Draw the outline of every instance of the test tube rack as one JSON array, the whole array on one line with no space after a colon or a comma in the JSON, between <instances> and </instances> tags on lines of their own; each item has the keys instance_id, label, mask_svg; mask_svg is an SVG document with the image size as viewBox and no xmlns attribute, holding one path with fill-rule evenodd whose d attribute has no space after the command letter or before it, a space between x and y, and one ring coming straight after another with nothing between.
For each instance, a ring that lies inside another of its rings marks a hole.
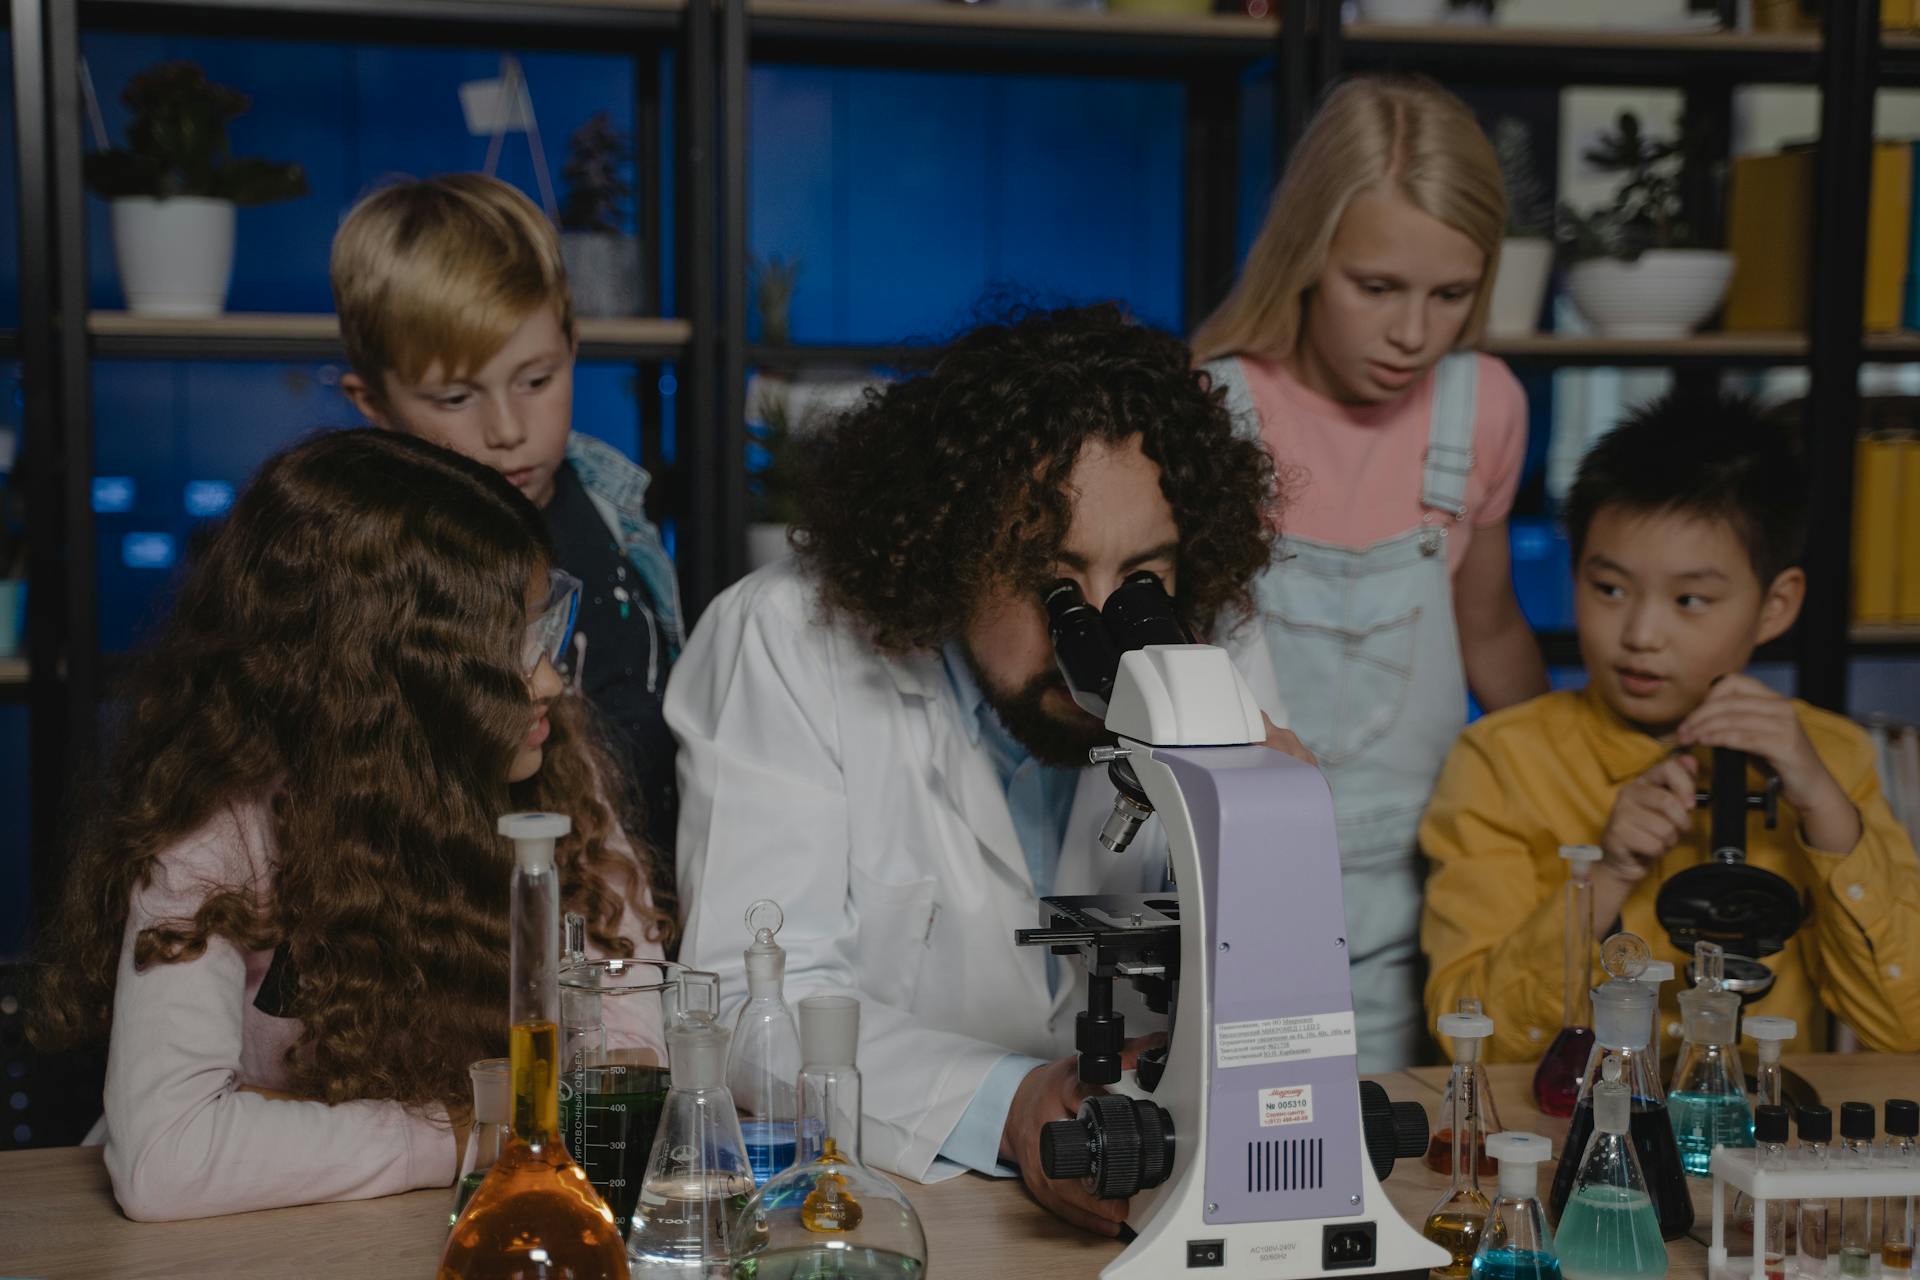
<instances>
[{"instance_id":1,"label":"test tube rack","mask_svg":"<svg viewBox=\"0 0 1920 1280\"><path fill-rule=\"evenodd\" d=\"M1728 1186L1745 1193L1754 1201L1754 1240L1764 1240L1768 1212L1780 1202L1804 1199L1844 1199L1920 1196L1920 1168L1870 1167L1863 1169L1834 1166L1824 1169L1759 1170L1754 1149L1716 1148L1712 1155L1712 1230L1709 1257L1709 1275L1738 1280L1745 1274L1752 1280L1765 1280L1764 1249L1755 1248L1749 1272L1731 1264L1725 1243Z\"/></svg>"}]
</instances>

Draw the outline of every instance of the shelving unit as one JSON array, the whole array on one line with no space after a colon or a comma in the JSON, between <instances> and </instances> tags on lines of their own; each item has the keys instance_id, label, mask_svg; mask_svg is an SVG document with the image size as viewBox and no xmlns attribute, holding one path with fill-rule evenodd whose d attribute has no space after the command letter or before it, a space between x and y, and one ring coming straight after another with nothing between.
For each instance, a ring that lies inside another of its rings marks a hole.
<instances>
[{"instance_id":1,"label":"shelving unit","mask_svg":"<svg viewBox=\"0 0 1920 1280\"><path fill-rule=\"evenodd\" d=\"M1811 483L1820 515L1808 554L1813 586L1798 637L1769 649L1767 658L1797 661L1803 695L1828 706L1843 704L1849 654L1920 654L1920 628L1850 628L1846 601L1858 372L1863 361L1920 361L1920 334L1862 335L1859 324L1873 99L1877 85L1920 85L1920 36L1879 37L1876 5L1829 4L1823 33L1793 35L1337 25L1338 0L1280 0L1281 17L1144 17L962 5L781 0L4 0L13 37L16 120L20 135L22 316L49 320L0 334L0 359L20 359L27 370L26 457L32 475L33 619L31 661L0 668L0 699L27 696L32 706L36 868L56 866L58 797L86 757L105 670L95 650L89 367L95 358L329 360L341 354L332 316L235 314L213 321L165 322L87 309L77 53L81 29L629 51L639 58L670 42L678 50L676 317L581 322L584 358L678 367L679 466L658 492L679 514L681 580L693 611L743 570L747 496L745 394L749 367L906 369L924 360L929 349L889 344L778 347L747 344L747 84L750 67L768 63L1152 78L1184 87L1184 322L1190 328L1225 294L1236 266L1241 76L1269 58L1277 68L1275 148L1281 160L1327 80L1352 69L1393 69L1488 85L1666 84L1726 119L1735 86L1766 83L1814 85L1823 94L1811 318L1806 334L1708 334L1670 343L1545 335L1492 342L1491 352L1526 368L1666 366L1700 376L1728 368L1808 367ZM1571 635L1542 636L1551 660L1577 659ZM658 85L642 74L637 85L657 103ZM658 244L658 208L642 235Z\"/></svg>"},{"instance_id":2,"label":"shelving unit","mask_svg":"<svg viewBox=\"0 0 1920 1280\"><path fill-rule=\"evenodd\" d=\"M718 469L711 430L716 343L714 278L715 28L713 5L679 0L6 0L13 42L15 113L20 153L22 316L47 320L26 325L15 343L26 372L25 430L19 468L27 480L31 581L28 661L0 671L0 699L25 693L29 703L35 897L48 893L60 866L64 800L70 780L86 776L110 665L98 651L90 382L93 361L118 358L325 361L342 356L336 319L326 314L230 314L207 320L165 320L88 310L79 48L82 29L500 48L579 49L626 55L634 64L637 160L644 190L661 191L668 163L673 173L677 315L661 318L657 271L644 272L643 318L581 321L583 358L625 362L653 375L637 379L650 446L659 436L661 365L675 365L678 464L664 473L657 455L642 459L656 475L656 493L677 515L685 596L696 607L717 589L722 535L708 487ZM668 159L661 146L661 55L674 50L677 134ZM639 232L648 252L658 252L664 218L657 202L641 203Z\"/></svg>"}]
</instances>

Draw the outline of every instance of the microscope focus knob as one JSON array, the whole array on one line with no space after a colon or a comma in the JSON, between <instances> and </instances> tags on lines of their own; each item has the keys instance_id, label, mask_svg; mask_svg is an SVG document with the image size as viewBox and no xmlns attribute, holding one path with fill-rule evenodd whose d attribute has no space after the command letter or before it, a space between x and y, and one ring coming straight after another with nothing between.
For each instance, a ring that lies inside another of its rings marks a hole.
<instances>
[{"instance_id":1,"label":"microscope focus knob","mask_svg":"<svg viewBox=\"0 0 1920 1280\"><path fill-rule=\"evenodd\" d=\"M1361 1109L1364 1135L1369 1157L1377 1178L1383 1182L1391 1175L1396 1159L1425 1156L1429 1142L1429 1127L1424 1109L1417 1103L1390 1101L1384 1089L1375 1082L1362 1080L1360 1084Z\"/></svg>"},{"instance_id":2,"label":"microscope focus knob","mask_svg":"<svg viewBox=\"0 0 1920 1280\"><path fill-rule=\"evenodd\" d=\"M1043 1127L1039 1145L1043 1172L1055 1179L1082 1179L1089 1193L1104 1199L1123 1199L1163 1183L1171 1172L1174 1133L1170 1116L1157 1104L1120 1095L1099 1094L1086 1098L1076 1119L1052 1122Z\"/></svg>"}]
</instances>

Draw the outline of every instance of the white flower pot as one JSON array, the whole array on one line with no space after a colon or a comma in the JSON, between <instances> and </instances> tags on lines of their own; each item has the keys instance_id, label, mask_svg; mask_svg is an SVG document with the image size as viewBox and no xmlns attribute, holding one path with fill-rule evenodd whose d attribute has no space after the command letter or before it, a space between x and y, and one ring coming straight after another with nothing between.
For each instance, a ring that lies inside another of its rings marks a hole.
<instances>
[{"instance_id":1,"label":"white flower pot","mask_svg":"<svg viewBox=\"0 0 1920 1280\"><path fill-rule=\"evenodd\" d=\"M1436 25L1446 21L1450 0L1359 0L1358 10L1360 19L1366 22L1407 25Z\"/></svg>"},{"instance_id":2,"label":"white flower pot","mask_svg":"<svg viewBox=\"0 0 1920 1280\"><path fill-rule=\"evenodd\" d=\"M747 526L747 559L749 571L754 571L785 558L790 552L787 540L789 526L783 523L753 522Z\"/></svg>"},{"instance_id":3,"label":"white flower pot","mask_svg":"<svg viewBox=\"0 0 1920 1280\"><path fill-rule=\"evenodd\" d=\"M142 315L172 317L207 317L222 314L231 280L235 229L235 208L231 201L197 197L122 197L111 201L112 229L119 272L129 311Z\"/></svg>"},{"instance_id":4,"label":"white flower pot","mask_svg":"<svg viewBox=\"0 0 1920 1280\"><path fill-rule=\"evenodd\" d=\"M1508 237L1503 241L1498 272L1493 286L1488 315L1488 334L1493 337L1527 336L1535 333L1549 282L1554 255L1553 241L1543 237Z\"/></svg>"},{"instance_id":5,"label":"white flower pot","mask_svg":"<svg viewBox=\"0 0 1920 1280\"><path fill-rule=\"evenodd\" d=\"M618 233L569 231L561 233L562 255L567 271L575 314L584 317L617 317L635 315L639 308L642 266L639 241L634 237Z\"/></svg>"},{"instance_id":6,"label":"white flower pot","mask_svg":"<svg viewBox=\"0 0 1920 1280\"><path fill-rule=\"evenodd\" d=\"M1715 312L1726 293L1734 261L1726 252L1706 250L1650 250L1632 263L1606 259L1584 262L1570 269L1567 285L1576 305L1604 337L1661 339L1686 337Z\"/></svg>"}]
</instances>

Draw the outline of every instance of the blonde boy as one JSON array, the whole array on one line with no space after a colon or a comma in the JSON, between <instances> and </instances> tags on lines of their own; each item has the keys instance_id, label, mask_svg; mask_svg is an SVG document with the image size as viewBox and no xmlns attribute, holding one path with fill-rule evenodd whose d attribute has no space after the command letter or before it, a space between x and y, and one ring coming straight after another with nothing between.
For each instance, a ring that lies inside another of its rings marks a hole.
<instances>
[{"instance_id":1,"label":"blonde boy","mask_svg":"<svg viewBox=\"0 0 1920 1280\"><path fill-rule=\"evenodd\" d=\"M673 741L660 712L667 670L683 639L674 567L642 506L649 475L618 451L570 429L577 333L557 234L547 217L515 188L480 174L456 174L392 184L363 199L347 216L333 243L330 276L351 371L342 389L371 423L441 444L494 468L521 490L547 517L558 564L583 583L571 674L626 742L653 844L670 851L675 818Z\"/></svg>"}]
</instances>

